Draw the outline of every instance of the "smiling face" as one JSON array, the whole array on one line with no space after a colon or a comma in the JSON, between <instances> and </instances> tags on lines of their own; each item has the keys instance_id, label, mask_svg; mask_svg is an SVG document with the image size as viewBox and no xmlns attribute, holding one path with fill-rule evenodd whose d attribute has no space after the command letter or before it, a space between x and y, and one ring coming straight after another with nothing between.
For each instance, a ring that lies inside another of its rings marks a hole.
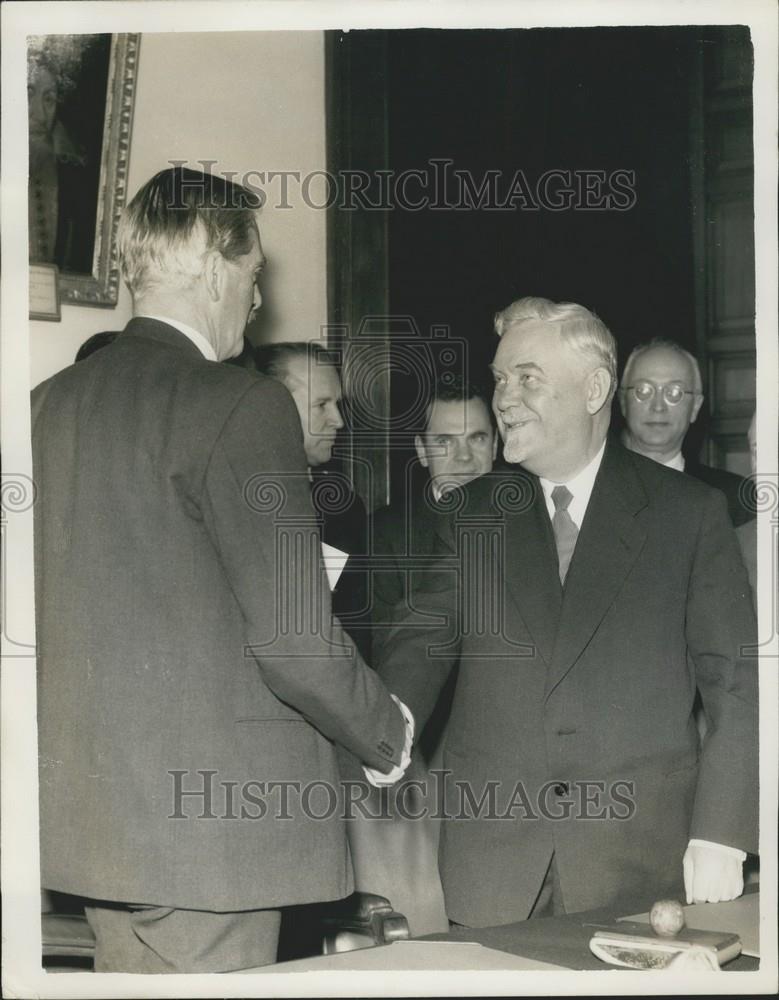
<instances>
[{"instance_id":1,"label":"smiling face","mask_svg":"<svg viewBox=\"0 0 779 1000\"><path fill-rule=\"evenodd\" d=\"M689 359L682 352L663 346L651 347L637 356L629 368L628 383L631 387L646 382L655 389L647 401L639 401L632 390L626 386L620 390L620 405L627 424L625 442L630 449L660 462L667 462L678 454L691 423L695 421L704 398L695 384L695 371ZM668 403L660 387L677 385L686 392L680 402L674 405Z\"/></svg>"},{"instance_id":2,"label":"smiling face","mask_svg":"<svg viewBox=\"0 0 779 1000\"><path fill-rule=\"evenodd\" d=\"M559 325L538 320L527 320L508 329L502 336L491 368L495 379L493 407L504 444L504 456L509 463L521 463L529 471L556 482L566 482L587 465L601 447L608 427L608 408L609 380L605 373L562 339Z\"/></svg>"},{"instance_id":3,"label":"smiling face","mask_svg":"<svg viewBox=\"0 0 779 1000\"><path fill-rule=\"evenodd\" d=\"M462 485L490 471L496 454L497 441L486 405L479 397L465 400L435 400L432 407L425 432L415 438L416 451L421 464L428 468L431 479L443 493L454 484Z\"/></svg>"},{"instance_id":4,"label":"smiling face","mask_svg":"<svg viewBox=\"0 0 779 1000\"><path fill-rule=\"evenodd\" d=\"M289 358L284 382L290 392L299 412L303 434L304 449L309 467L317 467L330 461L337 432L344 424L339 407L342 396L341 384L337 369L330 364L319 364L305 356Z\"/></svg>"}]
</instances>

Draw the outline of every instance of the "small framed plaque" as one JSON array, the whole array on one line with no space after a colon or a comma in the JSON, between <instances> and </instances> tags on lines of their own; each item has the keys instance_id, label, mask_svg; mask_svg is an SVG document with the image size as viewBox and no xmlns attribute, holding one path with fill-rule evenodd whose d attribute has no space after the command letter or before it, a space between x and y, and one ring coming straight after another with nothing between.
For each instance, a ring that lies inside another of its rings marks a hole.
<instances>
[{"instance_id":1,"label":"small framed plaque","mask_svg":"<svg viewBox=\"0 0 779 1000\"><path fill-rule=\"evenodd\" d=\"M59 271L57 266L52 264L29 264L29 319L59 321L61 320L59 288Z\"/></svg>"}]
</instances>

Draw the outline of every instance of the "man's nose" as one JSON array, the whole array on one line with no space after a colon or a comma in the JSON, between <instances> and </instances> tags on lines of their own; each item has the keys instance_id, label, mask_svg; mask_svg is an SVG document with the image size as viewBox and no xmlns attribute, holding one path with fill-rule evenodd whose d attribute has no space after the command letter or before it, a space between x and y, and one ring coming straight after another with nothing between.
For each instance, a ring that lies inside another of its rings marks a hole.
<instances>
[{"instance_id":1,"label":"man's nose","mask_svg":"<svg viewBox=\"0 0 779 1000\"><path fill-rule=\"evenodd\" d=\"M493 402L494 407L499 411L504 411L520 404L523 400L521 387L518 382L506 382L505 384L497 386L494 391Z\"/></svg>"},{"instance_id":2,"label":"man's nose","mask_svg":"<svg viewBox=\"0 0 779 1000\"><path fill-rule=\"evenodd\" d=\"M663 412L669 408L665 399L664 391L658 387L655 391L650 404L652 410L658 412Z\"/></svg>"},{"instance_id":3,"label":"man's nose","mask_svg":"<svg viewBox=\"0 0 779 1000\"><path fill-rule=\"evenodd\" d=\"M331 410L329 423L336 430L343 428L344 422L339 407L334 404Z\"/></svg>"},{"instance_id":4,"label":"man's nose","mask_svg":"<svg viewBox=\"0 0 779 1000\"><path fill-rule=\"evenodd\" d=\"M262 304L262 295L258 283L255 282L253 289L253 311L258 311Z\"/></svg>"},{"instance_id":5,"label":"man's nose","mask_svg":"<svg viewBox=\"0 0 779 1000\"><path fill-rule=\"evenodd\" d=\"M456 441L454 447L454 458L459 462L469 461L472 456L470 444L466 441Z\"/></svg>"}]
</instances>

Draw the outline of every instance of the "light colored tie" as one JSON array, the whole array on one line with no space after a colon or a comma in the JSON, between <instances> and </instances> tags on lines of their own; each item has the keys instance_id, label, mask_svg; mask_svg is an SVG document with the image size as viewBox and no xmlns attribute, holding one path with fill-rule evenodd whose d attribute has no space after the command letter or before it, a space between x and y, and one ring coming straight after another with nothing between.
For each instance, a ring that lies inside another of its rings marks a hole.
<instances>
[{"instance_id":1,"label":"light colored tie","mask_svg":"<svg viewBox=\"0 0 779 1000\"><path fill-rule=\"evenodd\" d=\"M559 574L561 584L564 584L572 556L576 545L578 530L568 511L568 507L573 497L570 491L564 485L558 485L552 490L551 495L555 508L552 524L558 554Z\"/></svg>"}]
</instances>

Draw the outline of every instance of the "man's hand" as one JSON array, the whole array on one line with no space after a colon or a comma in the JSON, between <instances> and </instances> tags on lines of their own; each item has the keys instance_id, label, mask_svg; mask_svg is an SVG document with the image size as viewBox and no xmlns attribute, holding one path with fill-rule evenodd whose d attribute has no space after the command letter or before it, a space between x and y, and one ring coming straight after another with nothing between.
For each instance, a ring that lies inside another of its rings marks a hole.
<instances>
[{"instance_id":1,"label":"man's hand","mask_svg":"<svg viewBox=\"0 0 779 1000\"><path fill-rule=\"evenodd\" d=\"M363 765L363 770L370 784L376 787L390 786L396 783L404 774L410 763L415 729L415 722L412 712L393 694L389 695L397 705L403 716L406 728L405 741L400 764L395 766L387 775L375 769Z\"/></svg>"},{"instance_id":2,"label":"man's hand","mask_svg":"<svg viewBox=\"0 0 779 1000\"><path fill-rule=\"evenodd\" d=\"M683 859L684 880L687 904L695 903L729 901L738 897L743 893L743 861L734 854L715 846L710 847L697 844L689 844Z\"/></svg>"}]
</instances>

